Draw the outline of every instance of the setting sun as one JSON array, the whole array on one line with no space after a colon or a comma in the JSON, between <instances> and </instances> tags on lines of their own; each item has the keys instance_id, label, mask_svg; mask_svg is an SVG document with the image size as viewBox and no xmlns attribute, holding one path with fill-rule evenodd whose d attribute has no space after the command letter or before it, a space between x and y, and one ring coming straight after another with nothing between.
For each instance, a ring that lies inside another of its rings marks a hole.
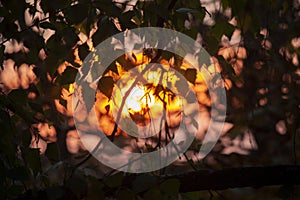
<instances>
[{"instance_id":1,"label":"setting sun","mask_svg":"<svg viewBox=\"0 0 300 200\"><path fill-rule=\"evenodd\" d=\"M152 106L154 103L154 97L152 93L151 95L151 91L147 91L147 89L146 87L142 85L137 85L139 86L135 86L130 93L128 98L126 99L125 104L127 107L129 112L139 112L143 110L143 108L146 108Z\"/></svg>"}]
</instances>

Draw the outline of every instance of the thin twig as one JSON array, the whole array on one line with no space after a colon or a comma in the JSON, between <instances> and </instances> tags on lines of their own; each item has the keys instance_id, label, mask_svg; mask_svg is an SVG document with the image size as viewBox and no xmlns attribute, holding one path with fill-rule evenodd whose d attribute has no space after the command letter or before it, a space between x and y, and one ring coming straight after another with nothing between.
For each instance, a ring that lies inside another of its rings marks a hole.
<instances>
[{"instance_id":1,"label":"thin twig","mask_svg":"<svg viewBox=\"0 0 300 200\"><path fill-rule=\"evenodd\" d=\"M144 74L149 67L146 65L144 69L138 74L138 76L130 87L126 92L122 100L117 117L115 123L114 128L110 136L109 137L113 142L115 135L117 132L119 122L121 118L121 114L123 109L125 105L125 102L133 88L135 87L138 82L139 80L140 82L140 77ZM151 66L150 67L151 69Z\"/></svg>"}]
</instances>

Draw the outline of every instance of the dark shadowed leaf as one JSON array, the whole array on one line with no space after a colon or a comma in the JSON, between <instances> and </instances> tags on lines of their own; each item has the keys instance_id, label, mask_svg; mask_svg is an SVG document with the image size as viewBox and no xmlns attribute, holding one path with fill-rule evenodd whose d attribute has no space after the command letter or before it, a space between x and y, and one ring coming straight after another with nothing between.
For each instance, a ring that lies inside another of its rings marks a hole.
<instances>
[{"instance_id":1,"label":"dark shadowed leaf","mask_svg":"<svg viewBox=\"0 0 300 200\"><path fill-rule=\"evenodd\" d=\"M56 29L54 25L52 23L48 22L43 22L39 24L40 27L46 29L50 29L55 30Z\"/></svg>"},{"instance_id":2,"label":"dark shadowed leaf","mask_svg":"<svg viewBox=\"0 0 300 200\"><path fill-rule=\"evenodd\" d=\"M98 85L98 89L106 96L110 99L112 94L114 85L114 81L112 77L108 76L106 76L102 77L99 81Z\"/></svg>"},{"instance_id":3,"label":"dark shadowed leaf","mask_svg":"<svg viewBox=\"0 0 300 200\"><path fill-rule=\"evenodd\" d=\"M61 85L69 84L74 83L78 70L76 68L69 66L67 66L67 67L64 72L63 72L61 76L58 76L55 82L60 84Z\"/></svg>"},{"instance_id":4,"label":"dark shadowed leaf","mask_svg":"<svg viewBox=\"0 0 300 200\"><path fill-rule=\"evenodd\" d=\"M81 60L83 61L90 52L89 49L89 45L88 47L87 43L85 43L81 45L78 47L78 53Z\"/></svg>"},{"instance_id":5,"label":"dark shadowed leaf","mask_svg":"<svg viewBox=\"0 0 300 200\"><path fill-rule=\"evenodd\" d=\"M30 148L32 149L28 149L27 153L26 151L24 158L25 157L26 162L36 176L37 174L37 173L41 171L40 153L40 149L38 148Z\"/></svg>"},{"instance_id":6,"label":"dark shadowed leaf","mask_svg":"<svg viewBox=\"0 0 300 200\"><path fill-rule=\"evenodd\" d=\"M199 200L199 192L198 191L196 192L190 192L181 194L181 195L183 199L184 200Z\"/></svg>"},{"instance_id":7,"label":"dark shadowed leaf","mask_svg":"<svg viewBox=\"0 0 300 200\"><path fill-rule=\"evenodd\" d=\"M176 198L178 194L179 190L180 183L178 179L172 178L174 179L169 179L164 182L160 185L160 189L162 193L168 196L173 196L171 197Z\"/></svg>"},{"instance_id":8,"label":"dark shadowed leaf","mask_svg":"<svg viewBox=\"0 0 300 200\"><path fill-rule=\"evenodd\" d=\"M27 130L22 131L22 138L21 136L22 140L21 138L22 142L22 145L24 148L29 147L31 140L31 133L29 129L25 129Z\"/></svg>"},{"instance_id":9,"label":"dark shadowed leaf","mask_svg":"<svg viewBox=\"0 0 300 200\"><path fill-rule=\"evenodd\" d=\"M120 17L120 22L122 29L122 30L135 28L136 27L135 23L132 22L132 18L135 16L135 12L133 11L128 11L124 13L123 12L121 19Z\"/></svg>"},{"instance_id":10,"label":"dark shadowed leaf","mask_svg":"<svg viewBox=\"0 0 300 200\"><path fill-rule=\"evenodd\" d=\"M67 52L71 51L74 46L76 45L79 40L79 38L76 32L76 29L74 28L66 28L62 30L61 30L59 34L60 34L61 38L61 41L64 46L66 46L67 50L68 50Z\"/></svg>"},{"instance_id":11,"label":"dark shadowed leaf","mask_svg":"<svg viewBox=\"0 0 300 200\"><path fill-rule=\"evenodd\" d=\"M133 188L134 192L138 193L143 192L147 190L148 190L154 186L158 183L158 179L155 177L148 174L142 174L138 176L137 176L135 180L133 182Z\"/></svg>"},{"instance_id":12,"label":"dark shadowed leaf","mask_svg":"<svg viewBox=\"0 0 300 200\"><path fill-rule=\"evenodd\" d=\"M197 70L194 68L192 69L187 69L184 75L185 77L190 83L194 84L196 79L197 74Z\"/></svg>"},{"instance_id":13,"label":"dark shadowed leaf","mask_svg":"<svg viewBox=\"0 0 300 200\"><path fill-rule=\"evenodd\" d=\"M109 70L117 74L118 76L119 74L119 72L117 66L115 62L113 62L105 71L103 74L106 74Z\"/></svg>"},{"instance_id":14,"label":"dark shadowed leaf","mask_svg":"<svg viewBox=\"0 0 300 200\"><path fill-rule=\"evenodd\" d=\"M135 194L131 191L128 189L121 189L121 190L117 192L116 198L119 199L134 200L135 198Z\"/></svg>"},{"instance_id":15,"label":"dark shadowed leaf","mask_svg":"<svg viewBox=\"0 0 300 200\"><path fill-rule=\"evenodd\" d=\"M72 6L65 11L65 16L68 22L72 24L77 24L81 22L87 17L88 9L88 4L77 4Z\"/></svg>"},{"instance_id":16,"label":"dark shadowed leaf","mask_svg":"<svg viewBox=\"0 0 300 200\"><path fill-rule=\"evenodd\" d=\"M281 186L278 190L277 193L276 197L277 196L281 199L293 199L293 196L297 196L296 195L295 187L291 185L283 185L285 186Z\"/></svg>"},{"instance_id":17,"label":"dark shadowed leaf","mask_svg":"<svg viewBox=\"0 0 300 200\"><path fill-rule=\"evenodd\" d=\"M89 38L90 34L90 31L93 26L93 24L97 18L96 19L97 15L97 10L94 8L90 9L89 9L87 18L86 23L86 34Z\"/></svg>"},{"instance_id":18,"label":"dark shadowed leaf","mask_svg":"<svg viewBox=\"0 0 300 200\"><path fill-rule=\"evenodd\" d=\"M224 72L229 74L236 75L234 70L231 64L230 64L225 60L223 56L218 55L217 57L220 64L222 68L223 71L224 69Z\"/></svg>"},{"instance_id":19,"label":"dark shadowed leaf","mask_svg":"<svg viewBox=\"0 0 300 200\"><path fill-rule=\"evenodd\" d=\"M47 199L49 200L53 200L60 199L63 197L64 193L64 188L60 186L51 186L53 187L48 187L45 191L47 195Z\"/></svg>"},{"instance_id":20,"label":"dark shadowed leaf","mask_svg":"<svg viewBox=\"0 0 300 200\"><path fill-rule=\"evenodd\" d=\"M60 156L59 147L57 143L55 142L53 143L49 143L47 144L47 148L45 154L52 164L54 164L58 162L59 160L60 162Z\"/></svg>"},{"instance_id":21,"label":"dark shadowed leaf","mask_svg":"<svg viewBox=\"0 0 300 200\"><path fill-rule=\"evenodd\" d=\"M220 41L220 40L222 36L222 35L226 35L229 39L230 38L232 34L235 29L236 28L232 25L226 22L220 21L221 22L217 22L212 29L212 32L216 38L216 39Z\"/></svg>"},{"instance_id":22,"label":"dark shadowed leaf","mask_svg":"<svg viewBox=\"0 0 300 200\"><path fill-rule=\"evenodd\" d=\"M114 188L120 186L122 183L124 175L122 172L120 172L118 173L113 175L109 177L104 181L106 185L112 188Z\"/></svg>"},{"instance_id":23,"label":"dark shadowed leaf","mask_svg":"<svg viewBox=\"0 0 300 200\"><path fill-rule=\"evenodd\" d=\"M220 40L215 37L210 36L206 38L205 37L205 41L206 43L207 49L206 49L210 55L212 54L216 54L218 50L219 46L219 44ZM206 55L205 58L207 57Z\"/></svg>"},{"instance_id":24,"label":"dark shadowed leaf","mask_svg":"<svg viewBox=\"0 0 300 200\"><path fill-rule=\"evenodd\" d=\"M21 195L22 194L24 190L24 186L20 185L12 185L6 192L8 196L14 197L18 195Z\"/></svg>"},{"instance_id":25,"label":"dark shadowed leaf","mask_svg":"<svg viewBox=\"0 0 300 200\"><path fill-rule=\"evenodd\" d=\"M154 94L155 96L159 96L160 92L164 90L164 87L160 84L158 84L155 88Z\"/></svg>"},{"instance_id":26,"label":"dark shadowed leaf","mask_svg":"<svg viewBox=\"0 0 300 200\"><path fill-rule=\"evenodd\" d=\"M29 179L29 175L27 170L28 169L22 166L21 166L19 167L18 167L11 169L7 172L7 176L10 178L14 180L24 181Z\"/></svg>"},{"instance_id":27,"label":"dark shadowed leaf","mask_svg":"<svg viewBox=\"0 0 300 200\"><path fill-rule=\"evenodd\" d=\"M26 91L21 89L17 89L12 91L8 94L8 97L12 99L16 102L22 102L23 104L27 102L28 100Z\"/></svg>"},{"instance_id":28,"label":"dark shadowed leaf","mask_svg":"<svg viewBox=\"0 0 300 200\"><path fill-rule=\"evenodd\" d=\"M41 104L39 103L34 102L30 101L32 102L28 102L29 106L35 111L41 113L43 113L43 108Z\"/></svg>"},{"instance_id":29,"label":"dark shadowed leaf","mask_svg":"<svg viewBox=\"0 0 300 200\"><path fill-rule=\"evenodd\" d=\"M58 66L63 62L58 56L52 54L48 56L44 61L44 65L46 70L49 74L52 78L54 74L55 73Z\"/></svg>"},{"instance_id":30,"label":"dark shadowed leaf","mask_svg":"<svg viewBox=\"0 0 300 200\"><path fill-rule=\"evenodd\" d=\"M161 192L158 187L154 187L150 189L144 194L143 199L146 200L161 199L163 199L163 196Z\"/></svg>"},{"instance_id":31,"label":"dark shadowed leaf","mask_svg":"<svg viewBox=\"0 0 300 200\"><path fill-rule=\"evenodd\" d=\"M98 30L93 34L92 38L94 46L98 45L100 43L109 37L119 32L117 28L115 26L113 22L106 16L99 20L98 25Z\"/></svg>"},{"instance_id":32,"label":"dark shadowed leaf","mask_svg":"<svg viewBox=\"0 0 300 200\"><path fill-rule=\"evenodd\" d=\"M83 175L81 174L76 174L69 178L68 180L65 184L65 186L69 188L77 197L76 199L81 199L79 198L85 194L86 194L87 190L87 181Z\"/></svg>"},{"instance_id":33,"label":"dark shadowed leaf","mask_svg":"<svg viewBox=\"0 0 300 200\"><path fill-rule=\"evenodd\" d=\"M135 68L135 64L128 59L127 58L125 55L125 54L117 58L117 62L126 70L129 70L133 68L134 66Z\"/></svg>"},{"instance_id":34,"label":"dark shadowed leaf","mask_svg":"<svg viewBox=\"0 0 300 200\"><path fill-rule=\"evenodd\" d=\"M66 108L67 108L67 101L65 99L61 98L59 98L59 103Z\"/></svg>"},{"instance_id":35,"label":"dark shadowed leaf","mask_svg":"<svg viewBox=\"0 0 300 200\"><path fill-rule=\"evenodd\" d=\"M94 200L103 199L105 198L103 189L104 185L104 184L100 182L97 178L90 176L88 176L87 179L88 186L87 195L87 199L90 200Z\"/></svg>"}]
</instances>

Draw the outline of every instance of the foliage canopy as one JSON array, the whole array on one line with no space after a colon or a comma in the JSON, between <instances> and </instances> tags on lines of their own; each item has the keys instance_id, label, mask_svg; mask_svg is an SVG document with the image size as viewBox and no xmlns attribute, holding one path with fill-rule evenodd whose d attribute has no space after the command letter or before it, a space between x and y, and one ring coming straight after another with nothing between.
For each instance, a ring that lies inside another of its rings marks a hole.
<instances>
[{"instance_id":1,"label":"foliage canopy","mask_svg":"<svg viewBox=\"0 0 300 200\"><path fill-rule=\"evenodd\" d=\"M137 1L85 0L34 0L30 1L20 0L0 0L0 60L1 68L0 123L1 131L0 138L0 198L36 198L61 199L66 198L77 199L86 198L91 199L112 196L117 198L132 199L139 197L146 199L170 199L178 197L180 182L176 179L170 179L164 182L159 182L156 176L145 174L136 177L128 187L123 186L123 174L119 173L100 181L82 167L91 157L83 152L76 158L66 148L67 133L74 127L70 127L70 115L67 111L67 101L62 91L72 93L72 85L84 59L97 45L109 37L124 30L139 27L163 27L178 31L198 40L213 57L220 68L227 92L227 121L235 126L225 134L233 141L237 138L245 137L247 131L252 132L259 148L246 157L235 153L228 155L220 154L225 147L216 148L200 166L215 169L230 166L287 164L296 163L299 152L299 140L300 78L299 58L300 52L300 19L299 2L290 0L246 1L223 0L209 3L192 0L177 1L173 0ZM32 67L35 78L27 78L29 84L24 83L8 84L4 81L13 77L3 78L8 65L12 65L14 72L20 73L21 69ZM114 80L106 76L99 83L100 91L110 99ZM123 66L134 67L139 59L130 59L122 55L117 61ZM191 83L195 82L196 74L190 70L180 71ZM47 150L41 155L37 147L40 140L46 141ZM187 199L200 199L195 193L181 195ZM118 74L118 66L112 64L108 71ZM49 125L47 135L39 131L42 125ZM174 56L175 64L181 65L182 58ZM281 187L279 195L284 195L287 189ZM163 52L164 59L173 57ZM148 58L155 59L149 52ZM59 105L63 112L57 112Z\"/></svg>"}]
</instances>

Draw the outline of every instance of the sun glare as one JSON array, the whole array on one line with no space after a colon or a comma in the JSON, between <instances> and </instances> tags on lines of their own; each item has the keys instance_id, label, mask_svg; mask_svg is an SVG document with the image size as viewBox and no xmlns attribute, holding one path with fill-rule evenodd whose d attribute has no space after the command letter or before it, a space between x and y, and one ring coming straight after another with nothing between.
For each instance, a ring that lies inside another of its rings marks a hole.
<instances>
[{"instance_id":1,"label":"sun glare","mask_svg":"<svg viewBox=\"0 0 300 200\"><path fill-rule=\"evenodd\" d=\"M202 76L197 73L194 86L185 79L184 74L180 73L171 67L167 61L163 60L158 64L149 64L143 60L140 54L134 57L139 65L134 68L128 70L118 62L116 62L117 70L118 73L112 72L110 74L116 81L115 85L113 89L111 98L106 98L108 101L102 101L103 105L97 105L103 114L105 113L111 116L113 121L117 120L119 126L125 133L134 132L135 127L144 128L149 132L152 126L152 132L156 132L159 128L164 115L171 127L177 127L180 123L184 109L189 102L187 98L189 94L195 92L196 98L205 97L207 96L206 92L207 90ZM188 63L184 63L184 71L191 68ZM187 87L183 84L187 84L189 88L183 89L179 86ZM72 90L72 86L70 86L69 90ZM137 130L135 134L139 134ZM112 134L109 132L105 134Z\"/></svg>"},{"instance_id":2,"label":"sun glare","mask_svg":"<svg viewBox=\"0 0 300 200\"><path fill-rule=\"evenodd\" d=\"M126 105L129 112L140 112L144 109L142 108L147 108L153 105L154 103L154 97L151 92L152 91L147 90L147 88L146 87L142 85L137 85L139 86L135 86L130 93L128 98L126 99L125 104Z\"/></svg>"}]
</instances>

